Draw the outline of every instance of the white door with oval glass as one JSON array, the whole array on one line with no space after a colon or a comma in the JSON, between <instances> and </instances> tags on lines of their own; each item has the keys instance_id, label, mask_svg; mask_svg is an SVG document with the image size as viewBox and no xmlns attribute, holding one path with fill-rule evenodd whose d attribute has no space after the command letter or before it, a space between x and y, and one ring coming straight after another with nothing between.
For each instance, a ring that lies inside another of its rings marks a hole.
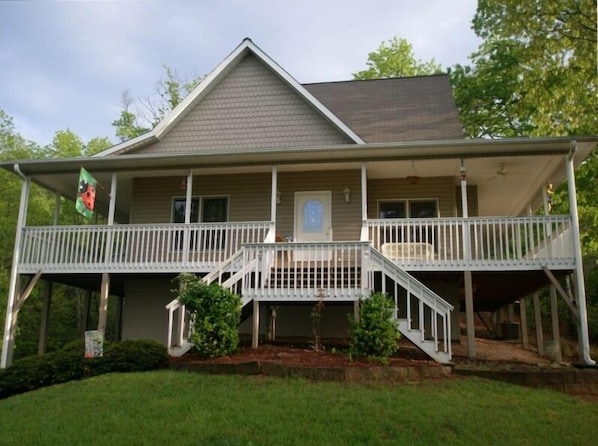
<instances>
[{"instance_id":1,"label":"white door with oval glass","mask_svg":"<svg viewBox=\"0 0 598 446\"><path fill-rule=\"evenodd\" d=\"M332 197L331 191L311 191L307 192L295 192L294 240L297 242L319 242L323 243L332 241L331 205ZM317 247L298 250L294 252L294 260L328 260L330 256L330 249L323 250Z\"/></svg>"}]
</instances>

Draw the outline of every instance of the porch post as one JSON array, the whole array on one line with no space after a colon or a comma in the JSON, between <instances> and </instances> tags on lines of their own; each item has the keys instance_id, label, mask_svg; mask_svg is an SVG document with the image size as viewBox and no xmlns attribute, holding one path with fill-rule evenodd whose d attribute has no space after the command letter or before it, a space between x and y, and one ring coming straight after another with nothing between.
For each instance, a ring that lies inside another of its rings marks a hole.
<instances>
[{"instance_id":1,"label":"porch post","mask_svg":"<svg viewBox=\"0 0 598 446\"><path fill-rule=\"evenodd\" d=\"M267 243L271 243L275 242L276 238L276 221L278 198L277 173L277 167L273 165L271 176L271 209L270 224L270 228L265 240Z\"/></svg>"},{"instance_id":2,"label":"porch post","mask_svg":"<svg viewBox=\"0 0 598 446\"><path fill-rule=\"evenodd\" d=\"M91 290L87 290L87 294L85 298L83 312L83 326L82 335L84 335L86 330L87 331L89 327L90 311L92 294L92 290L90 289Z\"/></svg>"},{"instance_id":3,"label":"porch post","mask_svg":"<svg viewBox=\"0 0 598 446\"><path fill-rule=\"evenodd\" d=\"M23 178L15 237L13 252L13 258L9 285L5 325L3 337L2 352L0 360L0 368L5 368L11 365L13 353L15 337L15 331L13 325L16 324L16 315L14 311L15 304L19 294L20 282L18 271L21 253L21 242L23 229L26 224L27 210L29 197L30 179L22 174L17 163L14 167L15 172Z\"/></svg>"},{"instance_id":4,"label":"porch post","mask_svg":"<svg viewBox=\"0 0 598 446\"><path fill-rule=\"evenodd\" d=\"M252 341L252 348L258 348L259 342L259 314L260 308L258 299L253 299L253 318Z\"/></svg>"},{"instance_id":5,"label":"porch post","mask_svg":"<svg viewBox=\"0 0 598 446\"><path fill-rule=\"evenodd\" d=\"M527 298L521 298L519 302L520 320L521 335L523 347L525 350L529 349L528 327L527 324L526 300Z\"/></svg>"},{"instance_id":6,"label":"porch post","mask_svg":"<svg viewBox=\"0 0 598 446\"><path fill-rule=\"evenodd\" d=\"M108 220L107 224L111 226L114 224L115 206L117 190L117 174L113 172L111 179L111 185L110 196L109 209Z\"/></svg>"},{"instance_id":7,"label":"porch post","mask_svg":"<svg viewBox=\"0 0 598 446\"><path fill-rule=\"evenodd\" d=\"M367 222L368 217L367 212L367 172L365 162L361 166L361 188L362 226L360 240L363 241L370 241L369 238Z\"/></svg>"},{"instance_id":8,"label":"porch post","mask_svg":"<svg viewBox=\"0 0 598 446\"><path fill-rule=\"evenodd\" d=\"M578 212L576 194L576 189L574 169L574 156L576 151L577 145L573 140L571 150L566 159L567 176L569 205L571 217L571 227L576 268L575 269L575 287L577 294L577 305L579 313L579 332L581 336L580 341L580 360L588 365L595 365L596 363L590 356L589 338L587 316L586 299L582 258Z\"/></svg>"},{"instance_id":9,"label":"porch post","mask_svg":"<svg viewBox=\"0 0 598 446\"><path fill-rule=\"evenodd\" d=\"M109 292L110 284L110 275L107 273L102 273L102 279L100 295L99 311L98 322L98 331L105 333L106 324L107 316L107 309Z\"/></svg>"},{"instance_id":10,"label":"porch post","mask_svg":"<svg viewBox=\"0 0 598 446\"><path fill-rule=\"evenodd\" d=\"M185 225L183 233L183 263L186 264L188 263L189 255L190 234L189 227L191 217L192 203L193 176L191 170L189 170L187 175L186 184L186 190L185 213Z\"/></svg>"},{"instance_id":11,"label":"porch post","mask_svg":"<svg viewBox=\"0 0 598 446\"><path fill-rule=\"evenodd\" d=\"M44 292L44 304L42 310L40 330L38 346L38 355L42 355L46 353L47 342L48 328L48 324L50 312L51 300L52 296L53 282L49 281L46 281L46 286Z\"/></svg>"},{"instance_id":12,"label":"porch post","mask_svg":"<svg viewBox=\"0 0 598 446\"><path fill-rule=\"evenodd\" d=\"M558 363L562 362L562 355L560 341L559 319L558 316L557 295L555 286L551 284L549 287L550 301L551 315L552 329L554 348L554 358Z\"/></svg>"},{"instance_id":13,"label":"porch post","mask_svg":"<svg viewBox=\"0 0 598 446\"><path fill-rule=\"evenodd\" d=\"M544 345L543 336L541 315L539 297L539 293L534 291L533 296L533 301L535 321L536 330L537 346L537 351L539 355L544 355Z\"/></svg>"},{"instance_id":14,"label":"porch post","mask_svg":"<svg viewBox=\"0 0 598 446\"><path fill-rule=\"evenodd\" d=\"M56 226L58 225L60 208L61 200L61 194L56 192L55 197L55 203L53 215L53 225Z\"/></svg>"},{"instance_id":15,"label":"porch post","mask_svg":"<svg viewBox=\"0 0 598 446\"><path fill-rule=\"evenodd\" d=\"M473 292L472 274L471 270L464 270L464 280L465 298L466 314L467 348L469 358L475 358L475 334L474 315ZM461 159L460 173L461 185L461 196L463 224L463 258L466 263L471 258L470 247L470 238L469 225L467 224L468 214L467 185L465 164L463 159Z\"/></svg>"}]
</instances>

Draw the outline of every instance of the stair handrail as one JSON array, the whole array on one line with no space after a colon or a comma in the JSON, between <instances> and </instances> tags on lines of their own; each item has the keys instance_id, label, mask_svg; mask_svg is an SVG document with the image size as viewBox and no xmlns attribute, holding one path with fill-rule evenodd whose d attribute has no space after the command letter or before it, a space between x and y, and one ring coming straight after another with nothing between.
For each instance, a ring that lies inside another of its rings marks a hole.
<instances>
[{"instance_id":1,"label":"stair handrail","mask_svg":"<svg viewBox=\"0 0 598 446\"><path fill-rule=\"evenodd\" d=\"M397 275L402 281L401 285L406 289L408 285L413 290L412 286L414 285L421 290L421 296L415 296L417 297L421 297L428 306L435 307L439 304L443 307L440 309L447 313L454 310L454 306L448 302L416 278L399 267L391 260L386 257L379 251L375 247L370 247L370 259L376 261L383 266L384 271L393 275Z\"/></svg>"}]
</instances>

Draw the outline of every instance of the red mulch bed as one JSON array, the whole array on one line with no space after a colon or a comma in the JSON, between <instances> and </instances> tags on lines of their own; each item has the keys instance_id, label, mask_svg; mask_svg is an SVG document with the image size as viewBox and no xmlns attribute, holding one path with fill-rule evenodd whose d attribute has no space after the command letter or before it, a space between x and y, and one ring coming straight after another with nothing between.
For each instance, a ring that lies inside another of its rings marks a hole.
<instances>
[{"instance_id":1,"label":"red mulch bed","mask_svg":"<svg viewBox=\"0 0 598 446\"><path fill-rule=\"evenodd\" d=\"M343 348L328 348L323 351L316 351L306 345L290 345L286 343L278 343L276 344L261 344L257 349L253 349L249 346L245 345L232 355L210 359L202 359L193 350L180 357L170 359L171 363L176 364L239 364L251 362L276 363L291 366L322 367L377 367L382 363L365 359L349 360ZM442 366L431 359L422 352L408 343L401 343L399 350L389 361L388 365L396 367L437 367Z\"/></svg>"}]
</instances>

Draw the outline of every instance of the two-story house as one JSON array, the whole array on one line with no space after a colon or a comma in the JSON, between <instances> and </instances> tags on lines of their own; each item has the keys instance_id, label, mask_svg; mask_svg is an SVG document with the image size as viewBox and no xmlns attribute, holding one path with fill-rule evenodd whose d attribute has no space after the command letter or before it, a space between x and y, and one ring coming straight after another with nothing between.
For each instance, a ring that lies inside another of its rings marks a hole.
<instances>
[{"instance_id":1,"label":"two-story house","mask_svg":"<svg viewBox=\"0 0 598 446\"><path fill-rule=\"evenodd\" d=\"M87 158L9 161L0 166L21 175L23 182L3 344L1 367L10 365L19 310L40 279L101 291L99 330L104 328L108 294L122 297L122 338L153 338L165 343L173 354L187 349L188 317L175 298L172 279L181 272L191 272L239 292L249 318L239 328L252 334L254 347L276 308L276 329L278 336L298 336L311 334L310 308L319 298L325 301L321 336L347 336L347 315L356 311L358 300L376 290L388 293L395 303L398 330L440 363L451 361L451 342L459 341L460 312L466 313L468 353L475 357L474 312L496 310L570 275L574 281L574 301L565 296L577 317L582 348L582 361L590 364L574 170L598 142L597 137L465 140L446 75L376 80L301 84L247 38L212 71L187 98L150 132ZM82 166L110 191L96 194L96 209L106 215L104 224L26 226L29 185L33 182L64 197L76 200L79 171ZM547 187L568 180L571 215L549 215Z\"/></svg>"}]
</instances>

